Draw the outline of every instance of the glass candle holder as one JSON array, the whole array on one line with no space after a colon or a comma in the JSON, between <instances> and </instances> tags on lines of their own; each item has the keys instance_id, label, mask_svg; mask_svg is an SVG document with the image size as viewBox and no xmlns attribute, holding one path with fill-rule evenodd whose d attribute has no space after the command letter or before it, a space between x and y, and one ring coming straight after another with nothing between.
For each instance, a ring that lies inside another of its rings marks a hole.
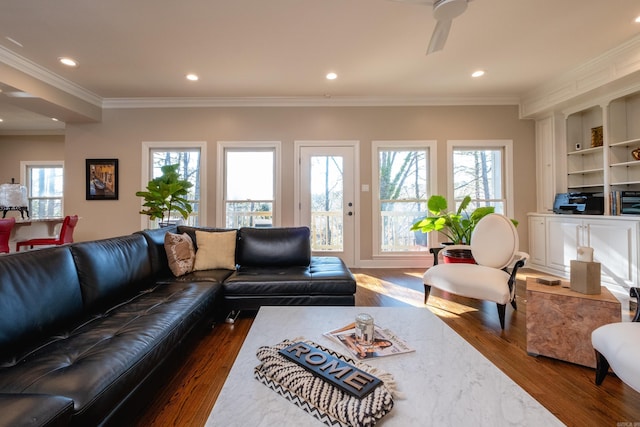
<instances>
[{"instance_id":1,"label":"glass candle holder","mask_svg":"<svg viewBox=\"0 0 640 427\"><path fill-rule=\"evenodd\" d=\"M366 313L361 313L356 316L355 322L356 324L355 330L356 340L360 345L367 346L372 346L374 339L374 320L372 316Z\"/></svg>"}]
</instances>

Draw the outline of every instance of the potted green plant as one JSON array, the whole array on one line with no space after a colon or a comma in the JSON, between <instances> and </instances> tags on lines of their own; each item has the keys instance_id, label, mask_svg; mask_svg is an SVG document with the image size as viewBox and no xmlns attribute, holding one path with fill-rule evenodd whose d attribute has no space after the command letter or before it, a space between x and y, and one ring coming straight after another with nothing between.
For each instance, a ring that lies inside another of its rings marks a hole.
<instances>
[{"instance_id":1,"label":"potted green plant","mask_svg":"<svg viewBox=\"0 0 640 427\"><path fill-rule=\"evenodd\" d=\"M485 216L495 211L494 206L482 206L475 209L471 212L466 211L471 201L471 197L467 195L463 199L456 211L449 211L447 201L443 196L437 195L432 195L427 202L427 207L430 215L418 220L412 225L411 230L426 233L433 231L437 231L441 233L450 240L446 244L461 245L469 245L473 231L478 222ZM473 262L470 251L466 252L460 249L456 249L456 253L452 254L448 254L448 256L457 255L458 258L467 258L469 262ZM517 226L518 222L512 219L511 221Z\"/></svg>"},{"instance_id":2,"label":"potted green plant","mask_svg":"<svg viewBox=\"0 0 640 427\"><path fill-rule=\"evenodd\" d=\"M186 180L180 178L178 171L179 164L167 165L161 167L162 175L149 181L145 191L140 191L136 192L136 196L144 198L144 204L140 214L148 215L152 219L159 219L161 226L169 224L172 213L176 213L186 220L193 209L191 204L186 197L193 184Z\"/></svg>"}]
</instances>

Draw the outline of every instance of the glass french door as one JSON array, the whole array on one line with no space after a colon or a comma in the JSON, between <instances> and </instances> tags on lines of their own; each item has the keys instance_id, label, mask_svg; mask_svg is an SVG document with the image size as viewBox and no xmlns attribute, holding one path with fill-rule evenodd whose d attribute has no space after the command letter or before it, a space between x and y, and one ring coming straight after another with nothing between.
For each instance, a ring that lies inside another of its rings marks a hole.
<instances>
[{"instance_id":1,"label":"glass french door","mask_svg":"<svg viewBox=\"0 0 640 427\"><path fill-rule=\"evenodd\" d=\"M354 146L302 146L300 151L299 201L300 215L300 224L309 226L311 230L311 239L312 251L313 255L328 255L341 257L348 266L353 266L355 261L355 228L356 208L354 198L355 192L354 169L355 161Z\"/></svg>"}]
</instances>

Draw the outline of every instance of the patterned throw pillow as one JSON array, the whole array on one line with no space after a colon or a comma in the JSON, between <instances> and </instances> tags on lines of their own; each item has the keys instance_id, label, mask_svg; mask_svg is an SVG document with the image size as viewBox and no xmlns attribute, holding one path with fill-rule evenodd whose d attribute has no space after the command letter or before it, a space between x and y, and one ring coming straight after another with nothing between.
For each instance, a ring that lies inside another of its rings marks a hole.
<instances>
[{"instance_id":1,"label":"patterned throw pillow","mask_svg":"<svg viewBox=\"0 0 640 427\"><path fill-rule=\"evenodd\" d=\"M194 270L224 269L231 270L236 270L235 254L236 250L236 230L230 231L218 232L196 231L196 240L198 248L195 259Z\"/></svg>"},{"instance_id":2,"label":"patterned throw pillow","mask_svg":"<svg viewBox=\"0 0 640 427\"><path fill-rule=\"evenodd\" d=\"M164 245L168 260L169 266L173 274L177 277L192 272L194 267L195 253L193 242L187 233L177 234L166 232L164 240Z\"/></svg>"}]
</instances>

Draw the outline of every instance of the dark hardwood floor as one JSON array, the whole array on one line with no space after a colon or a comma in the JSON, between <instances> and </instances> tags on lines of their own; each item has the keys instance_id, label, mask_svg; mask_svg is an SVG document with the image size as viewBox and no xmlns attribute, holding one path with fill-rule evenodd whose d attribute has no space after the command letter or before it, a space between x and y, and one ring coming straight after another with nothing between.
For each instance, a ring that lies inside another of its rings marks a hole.
<instances>
[{"instance_id":1,"label":"dark hardwood floor","mask_svg":"<svg viewBox=\"0 0 640 427\"><path fill-rule=\"evenodd\" d=\"M505 331L500 330L495 304L448 295L434 288L426 308L437 315L568 426L615 426L640 425L640 395L613 375L609 375L601 386L594 385L594 370L544 357L533 357L526 354L526 308L524 281L527 274L536 274L525 269L518 279L517 312L508 307ZM198 341L180 361L178 368L170 372L154 394L153 400L146 406L137 408L134 424L138 426L203 426L205 423L252 322L251 317L239 319L234 325L219 323ZM356 306L407 306L424 307L423 300L422 270L376 269L352 269L358 283Z\"/></svg>"}]
</instances>

